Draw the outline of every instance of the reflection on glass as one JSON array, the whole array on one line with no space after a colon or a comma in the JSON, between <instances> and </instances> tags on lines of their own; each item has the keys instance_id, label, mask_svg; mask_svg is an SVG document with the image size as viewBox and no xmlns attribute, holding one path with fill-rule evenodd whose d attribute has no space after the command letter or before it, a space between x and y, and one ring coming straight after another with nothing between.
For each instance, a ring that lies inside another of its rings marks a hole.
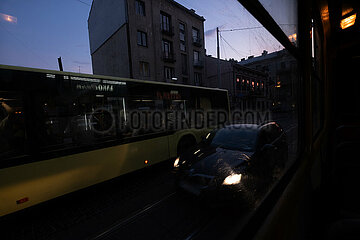
<instances>
[{"instance_id":1,"label":"reflection on glass","mask_svg":"<svg viewBox=\"0 0 360 240\"><path fill-rule=\"evenodd\" d=\"M341 20L340 25L342 29L345 29L354 25L355 23L356 17L356 13L346 18Z\"/></svg>"},{"instance_id":2,"label":"reflection on glass","mask_svg":"<svg viewBox=\"0 0 360 240\"><path fill-rule=\"evenodd\" d=\"M287 36L293 36L297 34L298 25L297 18L297 0L258 0L269 13L275 21ZM295 40L296 43L296 38L295 36L295 39L289 39L291 40Z\"/></svg>"}]
</instances>

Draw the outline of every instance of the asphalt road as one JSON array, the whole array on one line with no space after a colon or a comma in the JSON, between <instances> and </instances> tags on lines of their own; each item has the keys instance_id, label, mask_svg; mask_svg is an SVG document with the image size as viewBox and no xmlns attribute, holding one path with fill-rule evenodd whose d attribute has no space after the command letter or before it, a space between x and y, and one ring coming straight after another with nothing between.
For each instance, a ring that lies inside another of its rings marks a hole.
<instances>
[{"instance_id":1,"label":"asphalt road","mask_svg":"<svg viewBox=\"0 0 360 240\"><path fill-rule=\"evenodd\" d=\"M171 161L82 190L47 202L20 212L0 218L0 224L2 239L88 239L216 239L230 239L234 237L263 198L267 191L249 191L245 201L229 203L215 207L207 204L205 200L193 197L176 189L174 182L175 177L172 172ZM292 119L278 115L277 120L286 132L289 145L289 165L293 161L296 155L297 141L297 123ZM266 189L272 188L269 184Z\"/></svg>"}]
</instances>

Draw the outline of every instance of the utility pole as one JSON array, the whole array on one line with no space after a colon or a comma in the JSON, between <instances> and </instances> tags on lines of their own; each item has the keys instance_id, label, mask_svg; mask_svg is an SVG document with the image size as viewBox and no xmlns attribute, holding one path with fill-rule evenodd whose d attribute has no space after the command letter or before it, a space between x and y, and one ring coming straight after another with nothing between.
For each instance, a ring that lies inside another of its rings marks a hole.
<instances>
[{"instance_id":1,"label":"utility pole","mask_svg":"<svg viewBox=\"0 0 360 240\"><path fill-rule=\"evenodd\" d=\"M221 76L220 59L220 53L219 36L219 29L218 27L216 28L217 34L217 73L218 87L221 88Z\"/></svg>"},{"instance_id":2,"label":"utility pole","mask_svg":"<svg viewBox=\"0 0 360 240\"><path fill-rule=\"evenodd\" d=\"M59 70L62 71L63 71L63 69L62 60L60 56L58 59Z\"/></svg>"}]
</instances>

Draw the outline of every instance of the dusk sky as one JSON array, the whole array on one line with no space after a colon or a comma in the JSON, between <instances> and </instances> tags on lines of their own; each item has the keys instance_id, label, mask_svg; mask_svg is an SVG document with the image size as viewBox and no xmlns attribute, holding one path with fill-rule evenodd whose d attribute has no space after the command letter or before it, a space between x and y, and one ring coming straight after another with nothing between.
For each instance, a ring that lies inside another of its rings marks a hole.
<instances>
[{"instance_id":1,"label":"dusk sky","mask_svg":"<svg viewBox=\"0 0 360 240\"><path fill-rule=\"evenodd\" d=\"M87 73L92 73L87 24L88 17L92 0L1 0L0 5L0 64L58 70L57 58L61 56L63 61L64 71ZM190 9L195 9L197 14L205 17L205 46L207 53L216 56L216 26L222 30L252 28L247 30L221 32L222 38L220 42L221 52L221 58L234 58L239 60L250 55L260 55L264 49L271 53L283 48L236 0L178 0L179 3ZM277 21L283 23L282 27L287 35L296 33L294 16L284 16L275 8L271 10L271 4L265 5L267 0L261 0L265 7L270 7L270 11L276 11ZM271 0L270 3L277 2L296 2L283 0ZM291 3L288 7L292 8Z\"/></svg>"}]
</instances>

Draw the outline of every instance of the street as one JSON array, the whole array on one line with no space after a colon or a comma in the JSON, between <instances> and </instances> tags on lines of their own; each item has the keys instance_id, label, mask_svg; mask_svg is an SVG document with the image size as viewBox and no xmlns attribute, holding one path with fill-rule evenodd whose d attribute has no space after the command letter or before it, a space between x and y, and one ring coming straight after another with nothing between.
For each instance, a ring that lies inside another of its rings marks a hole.
<instances>
[{"instance_id":1,"label":"street","mask_svg":"<svg viewBox=\"0 0 360 240\"><path fill-rule=\"evenodd\" d=\"M204 200L189 195L177 189L174 183L175 177L172 171L172 161L167 162L103 183L58 198L0 219L1 231L5 239L97 239L216 239L228 239L233 238L245 223L251 213L260 203L267 191L251 192L247 202L233 202L220 206L209 206ZM287 167L294 161L296 155L297 141L297 123L290 118L277 116L277 120L286 132L289 146L289 159ZM270 190L272 185L265 188Z\"/></svg>"}]
</instances>

